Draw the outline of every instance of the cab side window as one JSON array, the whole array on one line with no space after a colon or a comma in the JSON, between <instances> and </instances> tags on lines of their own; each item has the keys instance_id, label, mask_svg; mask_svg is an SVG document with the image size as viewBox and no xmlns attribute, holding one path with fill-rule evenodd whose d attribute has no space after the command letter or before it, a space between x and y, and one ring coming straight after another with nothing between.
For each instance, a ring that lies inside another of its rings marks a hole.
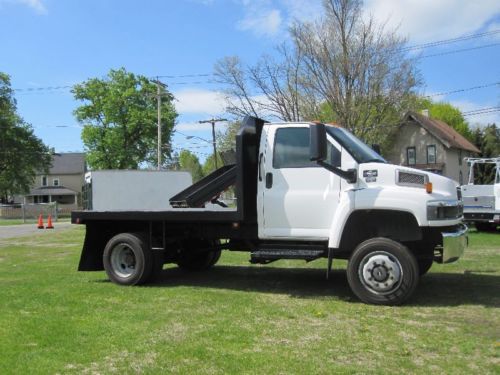
<instances>
[{"instance_id":1,"label":"cab side window","mask_svg":"<svg viewBox=\"0 0 500 375\"><path fill-rule=\"evenodd\" d=\"M281 128L276 131L273 160L273 166L275 169L288 168L319 167L315 162L311 162L309 158L309 145L310 137L308 128ZM327 161L334 166L340 166L340 151L335 148L329 141L327 144Z\"/></svg>"}]
</instances>

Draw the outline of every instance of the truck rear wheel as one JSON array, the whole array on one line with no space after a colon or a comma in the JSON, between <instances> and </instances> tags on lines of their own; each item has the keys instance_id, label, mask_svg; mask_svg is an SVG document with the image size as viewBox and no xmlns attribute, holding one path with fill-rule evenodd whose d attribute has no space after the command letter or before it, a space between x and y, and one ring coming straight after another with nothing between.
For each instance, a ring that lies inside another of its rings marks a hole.
<instances>
[{"instance_id":1,"label":"truck rear wheel","mask_svg":"<svg viewBox=\"0 0 500 375\"><path fill-rule=\"evenodd\" d=\"M207 269L215 265L220 258L221 254L221 250L196 251L200 249L213 247L214 244L209 241L190 241L184 245L184 248L177 263L179 267L187 270L198 271Z\"/></svg>"},{"instance_id":2,"label":"truck rear wheel","mask_svg":"<svg viewBox=\"0 0 500 375\"><path fill-rule=\"evenodd\" d=\"M398 242L385 238L374 238L363 242L356 248L350 258L347 269L347 276L350 287L356 296L366 303L381 305L400 305L411 296L417 286L419 278L419 270L417 260L410 250Z\"/></svg>"},{"instance_id":3,"label":"truck rear wheel","mask_svg":"<svg viewBox=\"0 0 500 375\"><path fill-rule=\"evenodd\" d=\"M130 233L122 233L115 236L108 241L103 254L103 261L105 270L110 280L121 285L136 285L144 283L148 280L151 275L153 267L153 261L151 252L147 245L147 243L140 234Z\"/></svg>"}]
</instances>

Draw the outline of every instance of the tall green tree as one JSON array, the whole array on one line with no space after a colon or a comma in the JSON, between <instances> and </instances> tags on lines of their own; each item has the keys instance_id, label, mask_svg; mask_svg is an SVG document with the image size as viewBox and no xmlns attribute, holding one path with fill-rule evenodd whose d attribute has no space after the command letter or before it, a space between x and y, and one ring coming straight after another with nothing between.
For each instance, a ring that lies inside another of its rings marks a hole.
<instances>
[{"instance_id":1,"label":"tall green tree","mask_svg":"<svg viewBox=\"0 0 500 375\"><path fill-rule=\"evenodd\" d=\"M494 124L490 124L483 128L476 128L473 133L475 145L481 150L480 157L487 158L491 158L500 157L500 129ZM495 178L495 166L492 164L477 164L474 171L475 181L476 184L492 184Z\"/></svg>"},{"instance_id":2,"label":"tall green tree","mask_svg":"<svg viewBox=\"0 0 500 375\"><path fill-rule=\"evenodd\" d=\"M179 155L178 159L179 165L181 170L184 170L190 172L193 178L193 182L197 182L199 180L203 177L203 172L202 167L199 161L198 157L188 150L182 150Z\"/></svg>"},{"instance_id":3,"label":"tall green tree","mask_svg":"<svg viewBox=\"0 0 500 375\"><path fill-rule=\"evenodd\" d=\"M206 176L215 171L215 161L214 156L212 153L211 155L207 157L204 163L202 168L203 172L203 175ZM219 168L223 165L223 161L218 152L217 157L217 163Z\"/></svg>"},{"instance_id":4,"label":"tall green tree","mask_svg":"<svg viewBox=\"0 0 500 375\"><path fill-rule=\"evenodd\" d=\"M17 113L16 102L10 84L10 77L6 74L0 72L0 202L8 202L10 197L16 194L22 194L27 192L32 184L35 176L38 171L46 172L49 168L52 160L51 151L39 138L35 136L33 129L30 124L26 123Z\"/></svg>"},{"instance_id":5,"label":"tall green tree","mask_svg":"<svg viewBox=\"0 0 500 375\"><path fill-rule=\"evenodd\" d=\"M111 70L104 79L92 78L83 83L74 86L72 91L74 98L85 103L74 111L77 120L83 125L82 140L87 152L87 163L91 169L136 169L145 162L155 166L157 155L157 86L155 82L145 76L133 74L122 68L118 70ZM170 149L169 145L172 131L177 114L173 102L173 96L165 87L161 85L161 97L162 159L166 163L170 156Z\"/></svg>"},{"instance_id":6,"label":"tall green tree","mask_svg":"<svg viewBox=\"0 0 500 375\"><path fill-rule=\"evenodd\" d=\"M236 135L239 130L241 125L241 121L229 121L224 131L218 131L216 135L217 149L219 152L223 152L237 149L236 148Z\"/></svg>"}]
</instances>

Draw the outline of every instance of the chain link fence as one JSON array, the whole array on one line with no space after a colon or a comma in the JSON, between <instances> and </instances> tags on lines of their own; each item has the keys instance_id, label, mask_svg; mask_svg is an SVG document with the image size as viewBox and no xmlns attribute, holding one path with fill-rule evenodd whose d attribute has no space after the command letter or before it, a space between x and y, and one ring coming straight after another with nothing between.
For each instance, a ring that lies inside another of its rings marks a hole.
<instances>
[{"instance_id":1,"label":"chain link fence","mask_svg":"<svg viewBox=\"0 0 500 375\"><path fill-rule=\"evenodd\" d=\"M0 205L0 220L21 220L24 222L32 222L37 220L40 214L42 215L45 221L50 214L54 221L57 221L60 216L68 216L73 208L69 208L59 207L57 203L41 203L39 204L24 204L4 205Z\"/></svg>"}]
</instances>

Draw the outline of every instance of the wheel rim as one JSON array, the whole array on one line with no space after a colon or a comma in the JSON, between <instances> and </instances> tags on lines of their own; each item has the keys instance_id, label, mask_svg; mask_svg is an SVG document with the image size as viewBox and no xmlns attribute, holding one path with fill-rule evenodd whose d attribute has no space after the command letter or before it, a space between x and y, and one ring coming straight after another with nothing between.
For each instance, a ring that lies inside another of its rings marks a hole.
<instances>
[{"instance_id":1,"label":"wheel rim","mask_svg":"<svg viewBox=\"0 0 500 375\"><path fill-rule=\"evenodd\" d=\"M111 257L110 261L113 271L116 275L120 277L125 278L129 277L134 274L135 270L136 262L136 258L134 253L132 249L129 245L123 243L115 246L111 253Z\"/></svg>"},{"instance_id":2,"label":"wheel rim","mask_svg":"<svg viewBox=\"0 0 500 375\"><path fill-rule=\"evenodd\" d=\"M381 295L386 295L391 293L398 289L401 284L403 272L400 262L392 255L386 252L379 251L368 254L362 260L358 269L359 278L364 286L373 293Z\"/></svg>"}]
</instances>

